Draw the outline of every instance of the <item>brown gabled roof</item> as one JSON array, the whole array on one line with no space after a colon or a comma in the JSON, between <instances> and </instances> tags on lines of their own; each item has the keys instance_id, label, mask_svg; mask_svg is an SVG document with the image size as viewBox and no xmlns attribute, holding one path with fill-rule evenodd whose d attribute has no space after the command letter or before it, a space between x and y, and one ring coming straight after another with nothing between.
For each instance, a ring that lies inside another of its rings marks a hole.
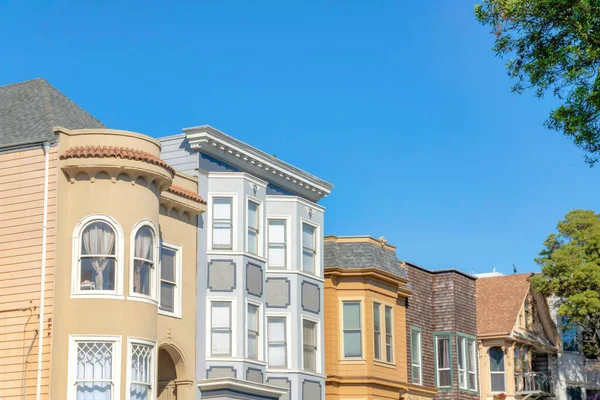
<instances>
[{"instance_id":1,"label":"brown gabled roof","mask_svg":"<svg viewBox=\"0 0 600 400\"><path fill-rule=\"evenodd\" d=\"M126 147L114 146L76 146L68 148L60 157L60 159L83 158L106 158L110 157L140 161L160 166L168 170L171 174L175 174L175 170L163 160L153 154L143 151Z\"/></svg>"},{"instance_id":2,"label":"brown gabled roof","mask_svg":"<svg viewBox=\"0 0 600 400\"><path fill-rule=\"evenodd\" d=\"M507 333L511 332L515 324L519 312L530 287L530 279L533 274L517 274L502 276L485 278L481 278L476 281L477 323L477 331L478 335L498 333Z\"/></svg>"},{"instance_id":3,"label":"brown gabled roof","mask_svg":"<svg viewBox=\"0 0 600 400\"><path fill-rule=\"evenodd\" d=\"M196 193L191 191L175 185L171 185L168 189L168 191L175 194L193 201L197 202L201 204L207 204L205 200L199 195Z\"/></svg>"}]
</instances>

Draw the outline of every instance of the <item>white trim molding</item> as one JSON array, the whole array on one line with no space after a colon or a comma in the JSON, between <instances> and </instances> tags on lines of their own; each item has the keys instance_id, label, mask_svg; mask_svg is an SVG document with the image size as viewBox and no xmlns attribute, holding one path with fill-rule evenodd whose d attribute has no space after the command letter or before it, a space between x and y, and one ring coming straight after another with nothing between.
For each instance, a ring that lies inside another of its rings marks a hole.
<instances>
[{"instance_id":1,"label":"white trim molding","mask_svg":"<svg viewBox=\"0 0 600 400\"><path fill-rule=\"evenodd\" d=\"M249 172L263 179L270 181L283 188L299 194L316 202L330 193L333 185L258 149L242 142L208 125L182 129L192 149L199 149L203 152Z\"/></svg>"},{"instance_id":2,"label":"white trim molding","mask_svg":"<svg viewBox=\"0 0 600 400\"><path fill-rule=\"evenodd\" d=\"M126 384L125 391L128 398L132 381L131 377L132 361L131 363L132 353L132 347L134 344L147 346L152 348L151 352L150 373L151 378L150 387L150 396L146 399L151 400L156 400L157 396L158 384L157 386L158 352L156 342L152 340L145 339L134 337L127 337L127 348L126 357L127 355Z\"/></svg>"},{"instance_id":3,"label":"white trim molding","mask_svg":"<svg viewBox=\"0 0 600 400\"><path fill-rule=\"evenodd\" d=\"M256 383L244 380L240 380L232 378L219 378L215 379L211 379L203 380L197 383L197 386L200 392L206 392L222 390L231 390L231 391L254 395L261 397L278 398L288 393L288 390L274 386Z\"/></svg>"},{"instance_id":4,"label":"white trim molding","mask_svg":"<svg viewBox=\"0 0 600 400\"><path fill-rule=\"evenodd\" d=\"M156 305L158 305L157 284L158 266L160 262L160 242L157 228L154 222L148 219L144 219L136 224L131 230L130 239L129 280L129 286L128 299L145 302ZM145 226L149 227L153 235L153 256L152 265L149 278L149 288L150 294L146 295L139 293L135 293L133 289L135 252L135 238L139 230Z\"/></svg>"},{"instance_id":5,"label":"white trim molding","mask_svg":"<svg viewBox=\"0 0 600 400\"><path fill-rule=\"evenodd\" d=\"M158 285L157 286L157 299L159 308L158 313L162 315L178 318L182 318L182 270L183 250L182 246L172 243L166 241L162 241L161 246L161 250L159 264L160 267L157 276ZM174 308L173 312L165 311L160 308L161 288L162 252L162 246L176 253L175 266L174 264L175 272L175 291Z\"/></svg>"}]
</instances>

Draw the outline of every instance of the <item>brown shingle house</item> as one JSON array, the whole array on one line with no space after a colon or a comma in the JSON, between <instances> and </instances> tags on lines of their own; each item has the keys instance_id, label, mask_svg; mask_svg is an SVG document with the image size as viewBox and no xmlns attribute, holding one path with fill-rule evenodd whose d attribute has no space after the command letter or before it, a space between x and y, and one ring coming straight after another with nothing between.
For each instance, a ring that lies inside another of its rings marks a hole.
<instances>
[{"instance_id":1,"label":"brown shingle house","mask_svg":"<svg viewBox=\"0 0 600 400\"><path fill-rule=\"evenodd\" d=\"M476 288L476 278L455 269L431 271L411 263L405 262L413 294L406 302L407 339L409 348L408 355L408 374L410 383L439 389L436 399L462 399L475 400L479 398L479 390L477 357Z\"/></svg>"}]
</instances>

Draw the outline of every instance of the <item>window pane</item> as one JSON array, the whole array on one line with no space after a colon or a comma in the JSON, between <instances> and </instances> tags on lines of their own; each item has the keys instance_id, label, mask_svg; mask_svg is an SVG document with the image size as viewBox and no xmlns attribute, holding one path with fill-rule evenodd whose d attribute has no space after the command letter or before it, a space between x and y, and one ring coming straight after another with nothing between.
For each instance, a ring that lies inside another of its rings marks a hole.
<instances>
[{"instance_id":1,"label":"window pane","mask_svg":"<svg viewBox=\"0 0 600 400\"><path fill-rule=\"evenodd\" d=\"M96 221L86 226L82 234L82 244L81 255L115 255L115 235L114 231L110 225L101 221Z\"/></svg>"},{"instance_id":2,"label":"window pane","mask_svg":"<svg viewBox=\"0 0 600 400\"><path fill-rule=\"evenodd\" d=\"M308 249L315 250L314 239L314 234L315 228L312 226L307 224L303 224L302 228L303 230L303 244L302 242L303 247Z\"/></svg>"},{"instance_id":3,"label":"window pane","mask_svg":"<svg viewBox=\"0 0 600 400\"><path fill-rule=\"evenodd\" d=\"M258 210L259 206L258 204L251 201L249 202L248 203L248 226L257 230L259 226L258 221Z\"/></svg>"},{"instance_id":4,"label":"window pane","mask_svg":"<svg viewBox=\"0 0 600 400\"><path fill-rule=\"evenodd\" d=\"M97 399L106 400L112 400L112 387L111 383L107 382L79 382L76 386L76 400L93 400Z\"/></svg>"},{"instance_id":5,"label":"window pane","mask_svg":"<svg viewBox=\"0 0 600 400\"><path fill-rule=\"evenodd\" d=\"M378 303L374 303L373 308L373 316L374 326L374 330L379 331L381 331L380 322L380 304Z\"/></svg>"},{"instance_id":6,"label":"window pane","mask_svg":"<svg viewBox=\"0 0 600 400\"><path fill-rule=\"evenodd\" d=\"M392 308L388 306L386 306L385 309L385 323L386 333L391 334L393 330L392 329Z\"/></svg>"},{"instance_id":7,"label":"window pane","mask_svg":"<svg viewBox=\"0 0 600 400\"><path fill-rule=\"evenodd\" d=\"M223 225L215 224L213 228L213 245L219 247L231 247L231 225Z\"/></svg>"},{"instance_id":8,"label":"window pane","mask_svg":"<svg viewBox=\"0 0 600 400\"><path fill-rule=\"evenodd\" d=\"M286 342L285 333L285 318L268 318L268 338L269 342Z\"/></svg>"},{"instance_id":9,"label":"window pane","mask_svg":"<svg viewBox=\"0 0 600 400\"><path fill-rule=\"evenodd\" d=\"M76 398L85 400L90 399L112 399L112 386L111 382L112 378L113 352L113 343L107 342L81 342L77 344L77 364L76 387Z\"/></svg>"},{"instance_id":10,"label":"window pane","mask_svg":"<svg viewBox=\"0 0 600 400\"><path fill-rule=\"evenodd\" d=\"M151 277L151 264L143 261L135 260L134 263L133 286L133 292L146 295L150 295Z\"/></svg>"},{"instance_id":11,"label":"window pane","mask_svg":"<svg viewBox=\"0 0 600 400\"><path fill-rule=\"evenodd\" d=\"M413 365L421 365L421 332L413 330L411 334L411 357Z\"/></svg>"},{"instance_id":12,"label":"window pane","mask_svg":"<svg viewBox=\"0 0 600 400\"><path fill-rule=\"evenodd\" d=\"M228 302L213 302L212 307L211 314L212 328L230 328L230 308L231 304Z\"/></svg>"},{"instance_id":13,"label":"window pane","mask_svg":"<svg viewBox=\"0 0 600 400\"><path fill-rule=\"evenodd\" d=\"M269 267L286 267L286 256L285 245L269 244L269 250L268 259Z\"/></svg>"},{"instance_id":14,"label":"window pane","mask_svg":"<svg viewBox=\"0 0 600 400\"><path fill-rule=\"evenodd\" d=\"M393 362L393 338L392 315L392 307L388 306L385 306L385 319L386 341L386 362Z\"/></svg>"},{"instance_id":15,"label":"window pane","mask_svg":"<svg viewBox=\"0 0 600 400\"><path fill-rule=\"evenodd\" d=\"M420 367L412 365L412 383L417 384L421 384L421 380L420 375L421 375L420 371Z\"/></svg>"},{"instance_id":16,"label":"window pane","mask_svg":"<svg viewBox=\"0 0 600 400\"><path fill-rule=\"evenodd\" d=\"M316 346L316 323L312 322L313 321L304 320L303 323L303 341L304 345Z\"/></svg>"},{"instance_id":17,"label":"window pane","mask_svg":"<svg viewBox=\"0 0 600 400\"><path fill-rule=\"evenodd\" d=\"M393 362L393 354L392 335L390 334L386 334L386 361L389 362Z\"/></svg>"},{"instance_id":18,"label":"window pane","mask_svg":"<svg viewBox=\"0 0 600 400\"><path fill-rule=\"evenodd\" d=\"M476 356L476 344L473 340L468 343L468 360L469 358L468 370L471 372L476 372L476 367L477 363Z\"/></svg>"},{"instance_id":19,"label":"window pane","mask_svg":"<svg viewBox=\"0 0 600 400\"><path fill-rule=\"evenodd\" d=\"M269 357L268 361L270 368L275 366L280 367L286 367L286 346L277 344L269 344L269 353L268 357Z\"/></svg>"},{"instance_id":20,"label":"window pane","mask_svg":"<svg viewBox=\"0 0 600 400\"><path fill-rule=\"evenodd\" d=\"M362 353L361 344L361 332L344 332L344 357L361 357Z\"/></svg>"},{"instance_id":21,"label":"window pane","mask_svg":"<svg viewBox=\"0 0 600 400\"><path fill-rule=\"evenodd\" d=\"M115 290L115 258L97 257L81 257L81 277L80 290Z\"/></svg>"},{"instance_id":22,"label":"window pane","mask_svg":"<svg viewBox=\"0 0 600 400\"><path fill-rule=\"evenodd\" d=\"M231 210L232 198L213 198L213 220L231 220Z\"/></svg>"},{"instance_id":23,"label":"window pane","mask_svg":"<svg viewBox=\"0 0 600 400\"><path fill-rule=\"evenodd\" d=\"M308 320L303 320L303 369L311 371L316 372L317 361L316 348L316 323Z\"/></svg>"},{"instance_id":24,"label":"window pane","mask_svg":"<svg viewBox=\"0 0 600 400\"><path fill-rule=\"evenodd\" d=\"M476 373L471 373L470 371L468 378L468 388L471 390L476 390L477 386L476 385L476 379L477 381Z\"/></svg>"},{"instance_id":25,"label":"window pane","mask_svg":"<svg viewBox=\"0 0 600 400\"><path fill-rule=\"evenodd\" d=\"M175 273L176 251L162 246L161 253L161 279L170 281L175 282L176 278Z\"/></svg>"},{"instance_id":26,"label":"window pane","mask_svg":"<svg viewBox=\"0 0 600 400\"><path fill-rule=\"evenodd\" d=\"M457 351L458 361L458 368L461 369L465 369L465 360L464 356L465 346L465 338L463 338L459 337L457 341L458 347Z\"/></svg>"},{"instance_id":27,"label":"window pane","mask_svg":"<svg viewBox=\"0 0 600 400\"><path fill-rule=\"evenodd\" d=\"M269 243L279 243L281 244L286 242L285 237L286 220L269 220L269 226L268 233Z\"/></svg>"},{"instance_id":28,"label":"window pane","mask_svg":"<svg viewBox=\"0 0 600 400\"><path fill-rule=\"evenodd\" d=\"M248 357L250 358L257 359L258 357L258 338L256 334L248 332Z\"/></svg>"},{"instance_id":29,"label":"window pane","mask_svg":"<svg viewBox=\"0 0 600 400\"><path fill-rule=\"evenodd\" d=\"M153 261L153 250L154 236L152 230L147 226L142 226L137 232L135 238L135 250L134 257L141 258Z\"/></svg>"},{"instance_id":30,"label":"window pane","mask_svg":"<svg viewBox=\"0 0 600 400\"><path fill-rule=\"evenodd\" d=\"M248 328L249 330L258 331L258 307L254 305L250 304L248 306Z\"/></svg>"},{"instance_id":31,"label":"window pane","mask_svg":"<svg viewBox=\"0 0 600 400\"><path fill-rule=\"evenodd\" d=\"M313 350L305 348L304 351L303 358L304 356L304 364L303 366L305 370L316 372L316 352Z\"/></svg>"},{"instance_id":32,"label":"window pane","mask_svg":"<svg viewBox=\"0 0 600 400\"><path fill-rule=\"evenodd\" d=\"M257 232L250 229L248 231L248 252L255 254L259 253L258 252L258 236Z\"/></svg>"},{"instance_id":33,"label":"window pane","mask_svg":"<svg viewBox=\"0 0 600 400\"><path fill-rule=\"evenodd\" d=\"M504 371L504 354L503 350L499 347L493 347L489 349L490 371L494 372L499 371Z\"/></svg>"},{"instance_id":34,"label":"window pane","mask_svg":"<svg viewBox=\"0 0 600 400\"><path fill-rule=\"evenodd\" d=\"M303 271L311 273L314 273L314 254L312 251L308 250L304 250L303 252L302 267Z\"/></svg>"},{"instance_id":35,"label":"window pane","mask_svg":"<svg viewBox=\"0 0 600 400\"><path fill-rule=\"evenodd\" d=\"M361 328L360 317L360 302L343 302L343 329L348 330L352 329L354 330L358 330Z\"/></svg>"},{"instance_id":36,"label":"window pane","mask_svg":"<svg viewBox=\"0 0 600 400\"><path fill-rule=\"evenodd\" d=\"M169 283L161 282L160 301L160 309L169 312L174 312L175 292L175 286Z\"/></svg>"},{"instance_id":37,"label":"window pane","mask_svg":"<svg viewBox=\"0 0 600 400\"><path fill-rule=\"evenodd\" d=\"M449 339L447 338L437 337L437 359L438 365L437 363L438 368L450 368L449 357Z\"/></svg>"},{"instance_id":38,"label":"window pane","mask_svg":"<svg viewBox=\"0 0 600 400\"><path fill-rule=\"evenodd\" d=\"M214 329L212 333L211 344L212 354L215 355L221 354L230 355L230 332L220 331L214 331Z\"/></svg>"},{"instance_id":39,"label":"window pane","mask_svg":"<svg viewBox=\"0 0 600 400\"><path fill-rule=\"evenodd\" d=\"M380 361L381 357L381 333L377 331L374 331L374 358Z\"/></svg>"},{"instance_id":40,"label":"window pane","mask_svg":"<svg viewBox=\"0 0 600 400\"><path fill-rule=\"evenodd\" d=\"M438 375L439 379L438 386L441 387L446 387L451 385L450 380L450 370L441 370L443 371L438 371Z\"/></svg>"},{"instance_id":41,"label":"window pane","mask_svg":"<svg viewBox=\"0 0 600 400\"><path fill-rule=\"evenodd\" d=\"M504 373L492 373L491 376L491 386L492 392L504 392L505 390L505 386Z\"/></svg>"}]
</instances>

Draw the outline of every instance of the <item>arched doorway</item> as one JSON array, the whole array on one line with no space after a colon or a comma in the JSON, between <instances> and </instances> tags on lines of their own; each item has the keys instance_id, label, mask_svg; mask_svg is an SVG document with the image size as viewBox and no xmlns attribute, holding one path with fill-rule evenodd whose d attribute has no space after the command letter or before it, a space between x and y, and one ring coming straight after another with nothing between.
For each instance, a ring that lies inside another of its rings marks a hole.
<instances>
[{"instance_id":1,"label":"arched doorway","mask_svg":"<svg viewBox=\"0 0 600 400\"><path fill-rule=\"evenodd\" d=\"M174 361L168 351L163 348L159 348L158 357L158 368L157 372L158 378L158 385L157 400L176 400L177 398L176 382L177 376L177 372Z\"/></svg>"}]
</instances>

